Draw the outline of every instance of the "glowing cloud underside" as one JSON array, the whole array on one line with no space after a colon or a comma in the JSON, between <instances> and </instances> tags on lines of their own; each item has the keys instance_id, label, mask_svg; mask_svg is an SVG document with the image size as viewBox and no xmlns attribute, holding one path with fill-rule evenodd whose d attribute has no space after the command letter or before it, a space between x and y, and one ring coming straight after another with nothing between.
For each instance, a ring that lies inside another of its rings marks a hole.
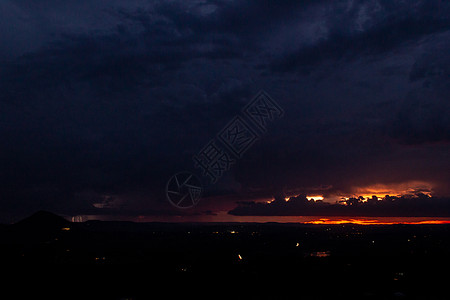
<instances>
[{"instance_id":1,"label":"glowing cloud underside","mask_svg":"<svg viewBox=\"0 0 450 300\"><path fill-rule=\"evenodd\" d=\"M363 187L354 187L352 190L353 195L359 196L363 196L365 198L373 196L378 196L376 197L381 198L387 195L394 196L398 196L410 194L415 194L419 192L430 196L434 186L430 183L421 181L407 181L409 182L386 184L376 184Z\"/></svg>"}]
</instances>

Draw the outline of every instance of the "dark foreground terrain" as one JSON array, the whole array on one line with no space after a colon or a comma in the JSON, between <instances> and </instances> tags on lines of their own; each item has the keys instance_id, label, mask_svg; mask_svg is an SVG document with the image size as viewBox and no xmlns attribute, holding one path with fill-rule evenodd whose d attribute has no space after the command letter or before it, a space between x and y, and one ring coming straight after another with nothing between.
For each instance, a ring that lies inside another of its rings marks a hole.
<instances>
[{"instance_id":1,"label":"dark foreground terrain","mask_svg":"<svg viewBox=\"0 0 450 300\"><path fill-rule=\"evenodd\" d=\"M293 224L178 224L87 221L83 223L71 223L53 214L41 212L13 225L0 226L0 259L2 275L2 299L219 299L449 299L450 242L448 225L315 225Z\"/></svg>"}]
</instances>

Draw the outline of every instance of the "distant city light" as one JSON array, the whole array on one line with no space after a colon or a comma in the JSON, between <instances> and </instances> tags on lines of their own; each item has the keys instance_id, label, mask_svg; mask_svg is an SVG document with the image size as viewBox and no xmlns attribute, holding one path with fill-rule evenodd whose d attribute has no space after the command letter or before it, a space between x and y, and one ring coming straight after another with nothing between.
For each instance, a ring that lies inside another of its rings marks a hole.
<instances>
[{"instance_id":1,"label":"distant city light","mask_svg":"<svg viewBox=\"0 0 450 300\"><path fill-rule=\"evenodd\" d=\"M104 257L95 257L95 260L98 261L102 261L106 260L106 257L102 256Z\"/></svg>"},{"instance_id":2,"label":"distant city light","mask_svg":"<svg viewBox=\"0 0 450 300\"><path fill-rule=\"evenodd\" d=\"M83 222L83 216L79 215L75 216L72 216L71 221L74 222Z\"/></svg>"},{"instance_id":3,"label":"distant city light","mask_svg":"<svg viewBox=\"0 0 450 300\"><path fill-rule=\"evenodd\" d=\"M318 257L322 258L325 257L329 257L330 255L330 251L316 251L318 252L314 252L310 253L310 256L313 257Z\"/></svg>"}]
</instances>

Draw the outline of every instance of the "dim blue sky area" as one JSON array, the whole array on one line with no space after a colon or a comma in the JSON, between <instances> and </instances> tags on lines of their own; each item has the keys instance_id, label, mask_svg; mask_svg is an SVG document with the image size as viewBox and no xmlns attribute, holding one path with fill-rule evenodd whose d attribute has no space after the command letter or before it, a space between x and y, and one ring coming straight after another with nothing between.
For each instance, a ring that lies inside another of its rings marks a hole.
<instances>
[{"instance_id":1,"label":"dim blue sky area","mask_svg":"<svg viewBox=\"0 0 450 300\"><path fill-rule=\"evenodd\" d=\"M244 201L264 202L278 196L317 195L332 203L344 197L361 194L430 194L449 211L450 205L442 203L450 194L450 2L435 0L300 1L212 0L193 1L2 0L0 6L0 221L6 222L43 209L66 215L102 215L169 220L188 215L191 219L225 215L237 210L246 215L259 215L258 207L240 203ZM172 207L165 197L166 181L177 172L187 169L207 181L193 165L192 157L218 133L261 90L265 90L285 111L284 117L272 122L263 136L214 184L205 184L204 197L194 209L181 211ZM264 215L293 214L289 209L272 211L272 206L264 208ZM296 208L295 214L301 215L303 210Z\"/></svg>"}]
</instances>

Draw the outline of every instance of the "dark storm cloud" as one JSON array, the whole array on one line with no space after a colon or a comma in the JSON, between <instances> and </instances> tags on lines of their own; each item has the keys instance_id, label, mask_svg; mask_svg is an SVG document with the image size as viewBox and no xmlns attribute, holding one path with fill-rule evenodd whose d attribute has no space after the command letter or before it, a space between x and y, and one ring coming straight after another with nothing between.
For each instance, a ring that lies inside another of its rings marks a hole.
<instances>
[{"instance_id":1,"label":"dark storm cloud","mask_svg":"<svg viewBox=\"0 0 450 300\"><path fill-rule=\"evenodd\" d=\"M233 192L248 195L253 191L263 198L284 190L308 191L318 186L329 186L328 193L350 191L352 186L369 184L381 180L396 182L427 178L434 182L446 182L446 154L449 128L448 83L449 61L449 3L440 1L256 1L110 1L106 4L100 1L36 1L2 2L0 13L0 114L2 200L0 205L4 211L52 209L73 213L101 213L122 211L128 214L172 214L164 198L165 182L173 173L193 167L191 158L229 121L258 90L264 89L279 102L287 113L236 165L223 181L212 187L211 195ZM403 148L417 146L404 154Z\"/></svg>"},{"instance_id":2,"label":"dark storm cloud","mask_svg":"<svg viewBox=\"0 0 450 300\"><path fill-rule=\"evenodd\" d=\"M96 190L100 199L102 194L121 194L148 186L148 201L155 203L153 190L158 190L158 199L164 198L159 191L172 170L171 164L179 164L180 160L191 161L182 153L190 148L188 137L197 126L188 110L198 111L205 108L217 115L223 114L224 101L239 98L234 90L241 92L239 86L225 88L221 86L211 96L218 108L211 109L209 104L201 104L205 91L188 82L184 83L176 81L176 72L188 61L198 58L213 60L217 58L225 59L236 55L226 49L226 41L217 37L180 31L171 20L178 15L164 16L150 10L120 9L110 13L116 16L114 27L98 32L61 32L58 39L35 51L4 63L1 71L2 137L9 142L3 144L3 152L6 162L3 167L3 195L7 200L1 204L11 208L26 205L30 211L42 207L93 212L91 197L83 199L84 191ZM142 211L150 209L133 204ZM181 144L183 149L176 149Z\"/></svg>"},{"instance_id":3,"label":"dark storm cloud","mask_svg":"<svg viewBox=\"0 0 450 300\"><path fill-rule=\"evenodd\" d=\"M409 76L410 81L419 86L409 92L405 99L400 105L399 109L393 119L388 125L391 129L391 135L403 143L411 145L415 144L446 143L450 142L450 104L448 97L450 90L450 58L448 54L448 50L450 46L450 34L448 32L432 37L430 45L426 46L424 52L416 61L411 69Z\"/></svg>"},{"instance_id":4,"label":"dark storm cloud","mask_svg":"<svg viewBox=\"0 0 450 300\"><path fill-rule=\"evenodd\" d=\"M319 63L326 61L345 61L354 60L364 56L371 56L382 55L408 43L415 43L425 36L449 30L450 18L444 14L445 7L439 7L437 1L415 1L415 6L410 6L391 1L356 1L354 5L344 1L331 6L329 13L325 21L328 29L327 34L316 43L301 47L292 53L288 53L270 64L270 68L275 72L311 71ZM445 3L446 9L449 4Z\"/></svg>"},{"instance_id":5,"label":"dark storm cloud","mask_svg":"<svg viewBox=\"0 0 450 300\"><path fill-rule=\"evenodd\" d=\"M422 194L413 196L411 195L399 197L393 197L387 196L380 200L375 200L369 199L366 203L357 198L350 198L346 204L334 204L310 201L303 195L292 197L286 202L283 198L277 199L269 203L240 202L238 206L228 213L233 215L254 216L348 216L371 217L450 217L450 198L441 198L429 197Z\"/></svg>"}]
</instances>

